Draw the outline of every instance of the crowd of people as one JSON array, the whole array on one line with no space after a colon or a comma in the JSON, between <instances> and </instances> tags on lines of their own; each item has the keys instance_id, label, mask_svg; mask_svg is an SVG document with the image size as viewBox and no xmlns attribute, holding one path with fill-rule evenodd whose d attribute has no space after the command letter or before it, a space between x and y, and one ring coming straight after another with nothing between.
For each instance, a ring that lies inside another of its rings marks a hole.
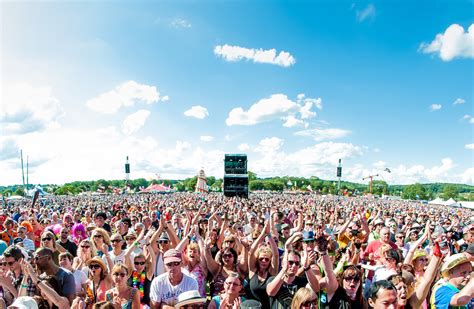
<instances>
[{"instance_id":1,"label":"crowd of people","mask_svg":"<svg viewBox=\"0 0 474 309\"><path fill-rule=\"evenodd\" d=\"M474 214L471 210L365 197L324 196L313 194L250 194L250 198L225 197L221 194L172 193L162 194L51 196L38 200L33 206L31 200L4 201L0 213L0 309L7 308L125 308L336 308L474 308L474 278L471 274L474 257Z\"/></svg>"}]
</instances>

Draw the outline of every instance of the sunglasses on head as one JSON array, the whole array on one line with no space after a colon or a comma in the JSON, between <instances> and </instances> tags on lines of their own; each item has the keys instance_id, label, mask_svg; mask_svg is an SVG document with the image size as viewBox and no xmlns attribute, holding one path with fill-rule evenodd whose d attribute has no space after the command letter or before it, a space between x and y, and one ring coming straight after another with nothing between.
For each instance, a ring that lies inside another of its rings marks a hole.
<instances>
[{"instance_id":1,"label":"sunglasses on head","mask_svg":"<svg viewBox=\"0 0 474 309\"><path fill-rule=\"evenodd\" d=\"M295 266L300 266L300 262L298 261L293 261L289 260L288 263L290 266L297 265Z\"/></svg>"},{"instance_id":2,"label":"sunglasses on head","mask_svg":"<svg viewBox=\"0 0 474 309\"><path fill-rule=\"evenodd\" d=\"M117 273L113 273L114 278L115 277L119 277L119 276L123 278L127 276L127 274L126 273L122 273L116 272Z\"/></svg>"},{"instance_id":3,"label":"sunglasses on head","mask_svg":"<svg viewBox=\"0 0 474 309\"><path fill-rule=\"evenodd\" d=\"M134 264L135 265L144 265L147 263L143 261L141 262L135 261Z\"/></svg>"},{"instance_id":4,"label":"sunglasses on head","mask_svg":"<svg viewBox=\"0 0 474 309\"><path fill-rule=\"evenodd\" d=\"M167 263L166 266L170 267L175 266L179 266L180 264L180 262L169 262L171 263Z\"/></svg>"}]
</instances>

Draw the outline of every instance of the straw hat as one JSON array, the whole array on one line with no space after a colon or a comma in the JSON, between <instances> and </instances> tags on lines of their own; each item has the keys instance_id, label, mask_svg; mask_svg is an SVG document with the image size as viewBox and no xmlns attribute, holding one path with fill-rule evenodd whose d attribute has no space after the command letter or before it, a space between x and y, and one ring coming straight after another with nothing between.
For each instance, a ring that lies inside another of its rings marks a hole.
<instances>
[{"instance_id":1,"label":"straw hat","mask_svg":"<svg viewBox=\"0 0 474 309\"><path fill-rule=\"evenodd\" d=\"M179 308L183 306L195 304L205 304L206 302L206 298L202 298L198 290L191 290L191 291L187 291L182 293L178 296L177 302L175 306L175 308Z\"/></svg>"},{"instance_id":2,"label":"straw hat","mask_svg":"<svg viewBox=\"0 0 474 309\"><path fill-rule=\"evenodd\" d=\"M448 277L449 273L450 270L456 267L466 263L470 263L470 262L466 255L462 253L458 253L451 256L447 258L441 268L441 272L444 277Z\"/></svg>"}]
</instances>

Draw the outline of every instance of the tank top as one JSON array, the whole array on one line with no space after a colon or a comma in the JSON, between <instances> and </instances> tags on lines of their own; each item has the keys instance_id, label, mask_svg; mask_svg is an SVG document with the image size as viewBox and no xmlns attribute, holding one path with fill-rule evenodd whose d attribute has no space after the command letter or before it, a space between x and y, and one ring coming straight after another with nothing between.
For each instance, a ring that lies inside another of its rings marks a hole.
<instances>
[{"instance_id":1,"label":"tank top","mask_svg":"<svg viewBox=\"0 0 474 309\"><path fill-rule=\"evenodd\" d=\"M252 278L250 278L249 286L252 297L252 299L254 299L258 301L262 304L262 308L270 308L270 303L268 295L266 291L266 288L270 277L269 273L264 281L260 281L256 272Z\"/></svg>"},{"instance_id":2,"label":"tank top","mask_svg":"<svg viewBox=\"0 0 474 309\"><path fill-rule=\"evenodd\" d=\"M137 290L133 288L132 289L131 294L129 298L126 303L122 304L121 303L121 308L124 309L132 309L133 298L135 293ZM112 294L111 296L108 292L106 295L107 301L112 302L113 304Z\"/></svg>"},{"instance_id":3,"label":"tank top","mask_svg":"<svg viewBox=\"0 0 474 309\"><path fill-rule=\"evenodd\" d=\"M198 284L198 290L201 296L205 298L206 296L205 278L204 273L200 265L198 263L191 271L189 270L190 266L191 265L187 265L184 267L185 273L196 280Z\"/></svg>"}]
</instances>

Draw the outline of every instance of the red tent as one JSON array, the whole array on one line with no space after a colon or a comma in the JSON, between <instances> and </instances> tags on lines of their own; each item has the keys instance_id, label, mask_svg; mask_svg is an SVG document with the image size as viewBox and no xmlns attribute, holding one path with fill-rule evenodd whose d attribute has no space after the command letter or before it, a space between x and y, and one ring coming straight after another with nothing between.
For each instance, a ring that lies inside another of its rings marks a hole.
<instances>
[{"instance_id":1,"label":"red tent","mask_svg":"<svg viewBox=\"0 0 474 309\"><path fill-rule=\"evenodd\" d=\"M165 186L162 182L162 184L152 184L145 189L140 192L169 192L173 190L171 189L173 188Z\"/></svg>"}]
</instances>

